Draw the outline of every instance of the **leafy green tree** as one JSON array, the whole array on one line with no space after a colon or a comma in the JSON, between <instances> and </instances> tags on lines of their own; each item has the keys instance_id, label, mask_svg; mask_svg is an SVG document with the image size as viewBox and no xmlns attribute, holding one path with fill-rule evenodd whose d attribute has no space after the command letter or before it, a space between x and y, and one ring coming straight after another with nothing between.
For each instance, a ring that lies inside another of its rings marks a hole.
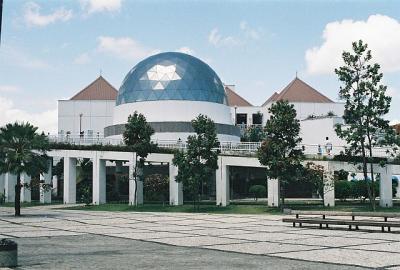
<instances>
[{"instance_id":1,"label":"leafy green tree","mask_svg":"<svg viewBox=\"0 0 400 270\"><path fill-rule=\"evenodd\" d=\"M176 177L176 182L182 182L185 189L189 191L192 195L194 208L196 207L196 200L200 200L200 188L206 181L210 181L210 179L218 167L217 163L218 159L218 151L214 149L217 148L219 144L217 137L216 128L214 122L206 116L200 114L196 119L192 120L192 125L196 134L188 136L187 143L187 147L186 151L180 151L175 153L173 160L173 164L178 167L178 174Z\"/></svg>"},{"instance_id":2,"label":"leafy green tree","mask_svg":"<svg viewBox=\"0 0 400 270\"><path fill-rule=\"evenodd\" d=\"M300 123L298 119L296 119L296 111L293 105L289 104L288 101L279 101L272 104L269 109L270 119L268 120L264 129L265 134L265 138L260 147L257 153L260 163L267 168L266 173L268 178L278 179L280 187L280 197L282 201L282 208L283 210L285 199L285 191L287 186L291 181L295 181L300 177L303 167L301 163L304 157L302 149L298 147L302 140L299 135L300 129Z\"/></svg>"},{"instance_id":3,"label":"leafy green tree","mask_svg":"<svg viewBox=\"0 0 400 270\"><path fill-rule=\"evenodd\" d=\"M304 167L302 175L302 181L310 183L314 192L316 192L322 199L324 205L324 200L325 196L326 188L327 183L324 183L324 176L325 170L323 166L321 165L316 164L312 162L307 162L307 163ZM334 188L333 186L329 188Z\"/></svg>"},{"instance_id":4,"label":"leafy green tree","mask_svg":"<svg viewBox=\"0 0 400 270\"><path fill-rule=\"evenodd\" d=\"M352 183L346 180L337 180L335 184L335 198L337 198L344 201L352 195Z\"/></svg>"},{"instance_id":5,"label":"leafy green tree","mask_svg":"<svg viewBox=\"0 0 400 270\"><path fill-rule=\"evenodd\" d=\"M93 190L92 183L93 162L89 159L85 158L78 160L77 167L77 175L76 179L77 185L77 197L83 202L87 205L88 205L93 202L92 201L92 192Z\"/></svg>"},{"instance_id":6,"label":"leafy green tree","mask_svg":"<svg viewBox=\"0 0 400 270\"><path fill-rule=\"evenodd\" d=\"M148 195L148 199L153 200L162 200L164 206L169 194L169 178L163 175L159 174L151 174L146 177L144 183L144 188L146 191Z\"/></svg>"},{"instance_id":7,"label":"leafy green tree","mask_svg":"<svg viewBox=\"0 0 400 270\"><path fill-rule=\"evenodd\" d=\"M373 148L377 146L394 146L397 139L394 131L389 125L389 121L383 118L390 110L391 97L386 94L387 86L381 84L383 75L380 71L380 64L370 64L372 58L370 50L367 50L368 46L361 40L352 44L353 52L343 52L342 57L344 62L344 66L334 70L339 79L343 84L340 88L339 96L345 103L344 119L345 125L336 125L336 132L340 138L344 139L347 143L346 154L354 156L361 156L364 179L366 181L369 199L372 209L375 210L375 200L376 196L375 189L371 188L375 182L373 166ZM368 181L368 165L370 168L370 177L371 181ZM392 148L397 151L397 146Z\"/></svg>"},{"instance_id":8,"label":"leafy green tree","mask_svg":"<svg viewBox=\"0 0 400 270\"><path fill-rule=\"evenodd\" d=\"M24 173L32 177L48 171L49 159L46 153L49 149L49 143L46 136L37 133L38 128L28 123L16 123L6 125L0 128L0 173L10 173L17 176L17 182L15 186L15 216L20 216L20 197L22 184L21 183L21 175Z\"/></svg>"},{"instance_id":9,"label":"leafy green tree","mask_svg":"<svg viewBox=\"0 0 400 270\"><path fill-rule=\"evenodd\" d=\"M264 132L262 126L252 126L245 130L245 131L242 137L242 141L247 142L261 142L264 138Z\"/></svg>"},{"instance_id":10,"label":"leafy green tree","mask_svg":"<svg viewBox=\"0 0 400 270\"><path fill-rule=\"evenodd\" d=\"M135 200L134 204L137 205L137 181L143 181L140 179L139 172L141 172L144 165L145 160L149 153L150 153L156 149L156 144L151 142L151 137L154 133L153 128L148 124L144 115L139 113L135 110L134 114L129 116L127 124L125 124L125 130L123 134L124 143L128 146L132 146L136 153L135 158L135 164L134 173L133 177L135 185Z\"/></svg>"},{"instance_id":11,"label":"leafy green tree","mask_svg":"<svg viewBox=\"0 0 400 270\"><path fill-rule=\"evenodd\" d=\"M249 193L253 194L255 201L259 200L257 198L266 197L266 193L267 191L265 186L261 185L252 185L249 189Z\"/></svg>"}]
</instances>

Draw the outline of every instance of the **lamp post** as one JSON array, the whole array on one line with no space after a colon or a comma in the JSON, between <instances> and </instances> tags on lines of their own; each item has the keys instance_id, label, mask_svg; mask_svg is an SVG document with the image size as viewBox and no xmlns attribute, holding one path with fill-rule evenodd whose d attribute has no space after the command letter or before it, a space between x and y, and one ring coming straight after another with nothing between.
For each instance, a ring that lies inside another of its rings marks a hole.
<instances>
[{"instance_id":1,"label":"lamp post","mask_svg":"<svg viewBox=\"0 0 400 270\"><path fill-rule=\"evenodd\" d=\"M234 124L236 127L237 123L237 107L235 104L234 108L235 112L234 117Z\"/></svg>"},{"instance_id":2,"label":"lamp post","mask_svg":"<svg viewBox=\"0 0 400 270\"><path fill-rule=\"evenodd\" d=\"M81 139L83 137L82 130L82 119L83 113L80 113L79 115L80 119L79 132Z\"/></svg>"}]
</instances>

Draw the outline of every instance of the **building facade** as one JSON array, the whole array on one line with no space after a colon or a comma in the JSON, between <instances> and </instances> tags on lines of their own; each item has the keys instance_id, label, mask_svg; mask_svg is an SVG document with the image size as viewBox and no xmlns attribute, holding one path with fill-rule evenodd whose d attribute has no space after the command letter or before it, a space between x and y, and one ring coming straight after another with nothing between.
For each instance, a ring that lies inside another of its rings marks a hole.
<instances>
[{"instance_id":1,"label":"building facade","mask_svg":"<svg viewBox=\"0 0 400 270\"><path fill-rule=\"evenodd\" d=\"M284 89L275 93L260 105L255 106L236 93L234 85L223 84L219 77L211 67L197 58L186 54L170 52L155 55L145 59L132 68L128 73L118 91L101 76L69 100L59 100L58 131L60 136L106 137L112 139L120 139L129 115L136 111L145 115L146 119L155 130L154 140L173 141L185 141L188 136L194 132L190 122L200 114L207 115L215 122L219 141L238 142L246 130L253 126L264 126L269 118L268 110L275 101L286 100L293 104L297 112L297 116L301 123L301 133L304 144L322 145L328 143L339 144L343 143L336 135L334 131L334 125L341 121L344 109L344 104L333 101L297 77L290 82ZM314 126L322 127L315 130Z\"/></svg>"}]
</instances>

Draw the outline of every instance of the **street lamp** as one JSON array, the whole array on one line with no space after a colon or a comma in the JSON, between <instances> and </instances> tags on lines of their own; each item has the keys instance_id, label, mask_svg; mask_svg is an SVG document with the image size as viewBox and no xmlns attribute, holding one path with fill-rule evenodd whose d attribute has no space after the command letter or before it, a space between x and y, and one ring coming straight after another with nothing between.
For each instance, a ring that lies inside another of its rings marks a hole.
<instances>
[{"instance_id":1,"label":"street lamp","mask_svg":"<svg viewBox=\"0 0 400 270\"><path fill-rule=\"evenodd\" d=\"M236 127L237 121L237 107L235 104L234 108L235 112L234 117L234 124Z\"/></svg>"},{"instance_id":2,"label":"street lamp","mask_svg":"<svg viewBox=\"0 0 400 270\"><path fill-rule=\"evenodd\" d=\"M83 113L81 113L79 114L80 120L79 132L81 139L83 137L82 130L82 121Z\"/></svg>"}]
</instances>

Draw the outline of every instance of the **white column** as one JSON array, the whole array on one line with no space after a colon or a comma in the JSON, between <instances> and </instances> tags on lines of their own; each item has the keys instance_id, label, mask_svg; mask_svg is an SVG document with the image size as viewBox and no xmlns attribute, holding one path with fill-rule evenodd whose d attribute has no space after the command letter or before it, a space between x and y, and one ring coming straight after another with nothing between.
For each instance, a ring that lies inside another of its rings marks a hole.
<instances>
[{"instance_id":1,"label":"white column","mask_svg":"<svg viewBox=\"0 0 400 270\"><path fill-rule=\"evenodd\" d=\"M334 171L330 170L328 165L325 169L323 177L324 189L324 206L329 207L334 207L335 205L335 197L334 178Z\"/></svg>"},{"instance_id":2,"label":"white column","mask_svg":"<svg viewBox=\"0 0 400 270\"><path fill-rule=\"evenodd\" d=\"M22 184L20 200L22 202L31 202L31 190L23 185L26 184L30 185L31 181L31 177L29 176L25 173L24 172L21 176L21 184Z\"/></svg>"},{"instance_id":3,"label":"white column","mask_svg":"<svg viewBox=\"0 0 400 270\"><path fill-rule=\"evenodd\" d=\"M8 172L5 176L5 201L8 202L14 202L15 200L15 187L17 180L17 176L9 173Z\"/></svg>"},{"instance_id":4,"label":"white column","mask_svg":"<svg viewBox=\"0 0 400 270\"><path fill-rule=\"evenodd\" d=\"M3 194L4 196L5 192L5 174L0 174L0 194Z\"/></svg>"},{"instance_id":5,"label":"white column","mask_svg":"<svg viewBox=\"0 0 400 270\"><path fill-rule=\"evenodd\" d=\"M393 198L392 191L392 165L387 165L383 168L381 168L380 177L380 206L383 207L392 207L393 205L392 196Z\"/></svg>"},{"instance_id":6,"label":"white column","mask_svg":"<svg viewBox=\"0 0 400 270\"><path fill-rule=\"evenodd\" d=\"M76 158L74 158L64 157L64 204L75 204L76 202L76 162L77 162Z\"/></svg>"},{"instance_id":7,"label":"white column","mask_svg":"<svg viewBox=\"0 0 400 270\"><path fill-rule=\"evenodd\" d=\"M229 184L230 186L229 179L229 166L223 165L222 166L222 162L218 162L220 163L219 167L216 172L216 204L220 206L225 206L229 205L230 201L229 195L230 191Z\"/></svg>"},{"instance_id":8,"label":"white column","mask_svg":"<svg viewBox=\"0 0 400 270\"><path fill-rule=\"evenodd\" d=\"M136 205L136 202L138 205L143 204L143 181L137 181L137 201L135 198L135 184L134 177L135 165L132 161L132 163L129 163L129 205ZM138 171L138 175L141 175L141 173L142 172Z\"/></svg>"},{"instance_id":9,"label":"white column","mask_svg":"<svg viewBox=\"0 0 400 270\"><path fill-rule=\"evenodd\" d=\"M268 201L268 206L271 207L279 207L280 203L280 189L279 180L277 179L267 179L267 183Z\"/></svg>"},{"instance_id":10,"label":"white column","mask_svg":"<svg viewBox=\"0 0 400 270\"><path fill-rule=\"evenodd\" d=\"M178 168L172 164L170 162L169 167L169 193L170 205L183 205L183 198L182 183L179 183L175 181L175 177L177 176L178 172Z\"/></svg>"},{"instance_id":11,"label":"white column","mask_svg":"<svg viewBox=\"0 0 400 270\"><path fill-rule=\"evenodd\" d=\"M41 179L40 188L40 202L43 203L51 203L51 189L49 189L48 185L51 185L52 179L52 161L51 158L48 162L48 170L47 172L40 175L40 181ZM45 185L48 187L44 188L44 186Z\"/></svg>"},{"instance_id":12,"label":"white column","mask_svg":"<svg viewBox=\"0 0 400 270\"><path fill-rule=\"evenodd\" d=\"M93 161L93 201L92 201L94 205L102 204L106 203L106 160L95 158Z\"/></svg>"},{"instance_id":13,"label":"white column","mask_svg":"<svg viewBox=\"0 0 400 270\"><path fill-rule=\"evenodd\" d=\"M53 175L52 180L52 194L55 196L57 196L58 190L58 179L57 175Z\"/></svg>"}]
</instances>

